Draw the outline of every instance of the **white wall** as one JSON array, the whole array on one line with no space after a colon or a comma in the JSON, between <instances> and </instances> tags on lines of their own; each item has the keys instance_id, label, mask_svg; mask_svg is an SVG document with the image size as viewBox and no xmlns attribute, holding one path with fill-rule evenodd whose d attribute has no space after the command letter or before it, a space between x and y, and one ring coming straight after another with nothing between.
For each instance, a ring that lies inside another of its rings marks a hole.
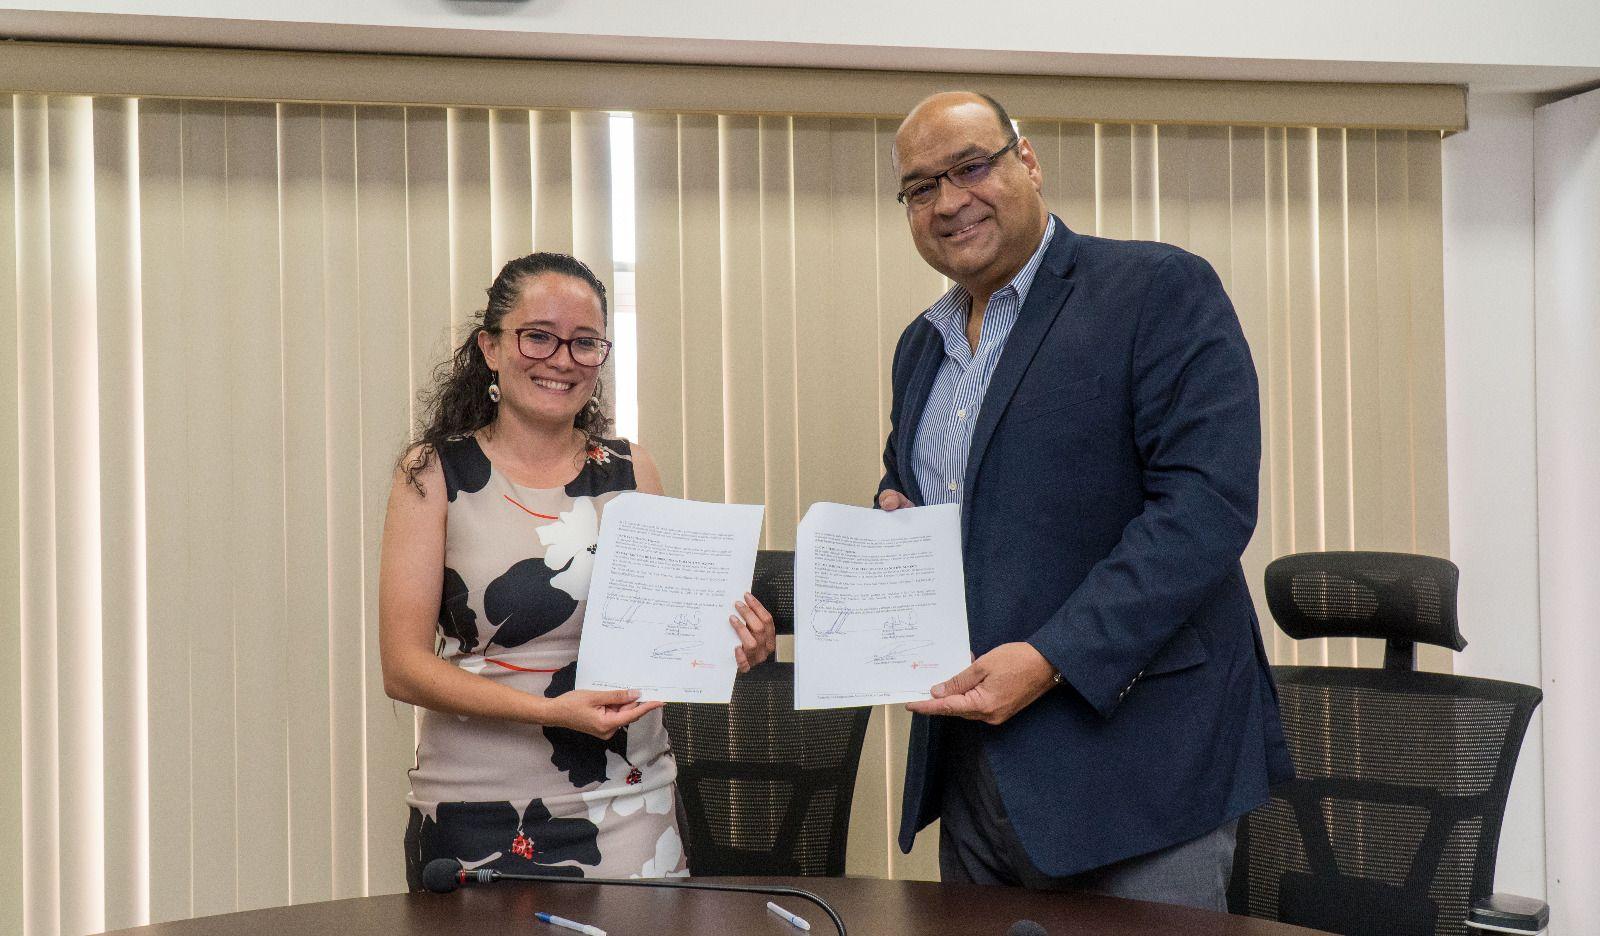
<instances>
[{"instance_id":1,"label":"white wall","mask_svg":"<svg viewBox=\"0 0 1600 936\"><path fill-rule=\"evenodd\" d=\"M1446 382L1451 556L1461 569L1461 626L1470 646L1457 657L1457 673L1541 685L1534 266L1534 101L1526 96L1474 96L1469 99L1469 129L1443 142ZM1530 727L1515 776L1502 839L1496 886L1501 891L1539 898L1546 897L1542 712Z\"/></svg>"},{"instance_id":2,"label":"white wall","mask_svg":"<svg viewBox=\"0 0 1600 936\"><path fill-rule=\"evenodd\" d=\"M1549 899L1556 936L1590 932L1600 914L1600 808L1593 790L1600 786L1600 749L1593 724L1600 702L1600 633L1593 623L1600 599L1600 271L1600 91L1537 108L1526 96L1473 96L1467 130L1444 145L1446 350L1452 557L1462 569L1462 628L1472 645L1459 656L1458 672L1540 685L1547 695L1523 748L1501 843L1497 890Z\"/></svg>"},{"instance_id":3,"label":"white wall","mask_svg":"<svg viewBox=\"0 0 1600 936\"><path fill-rule=\"evenodd\" d=\"M1546 757L1547 848L1552 912L1563 933L1594 932L1600 912L1600 762L1595 723L1600 706L1600 540L1600 91L1541 107L1535 116L1536 292L1539 520Z\"/></svg>"},{"instance_id":4,"label":"white wall","mask_svg":"<svg viewBox=\"0 0 1600 936\"><path fill-rule=\"evenodd\" d=\"M236 0L148 0L135 4L110 0L58 0L7 8L13 11L150 15L191 19L201 29L205 23L267 21L475 31L490 39L517 33L569 39L588 53L638 58L660 41L692 53L696 43L795 44L899 50L1003 50L1009 53L1226 58L1245 68L1251 60L1284 60L1544 66L1600 66L1600 5L1588 0L1454 0L1351 0L1336 4L1297 2L1142 0L1118 3L1045 3L974 7L970 0L882 0L864 7L858 0L694 0L672 4L639 0L418 0L276 0L272 5ZM908 68L957 68L937 56L924 55ZM544 42L539 54L557 54L560 49ZM24 21L12 14L1 27Z\"/></svg>"}]
</instances>

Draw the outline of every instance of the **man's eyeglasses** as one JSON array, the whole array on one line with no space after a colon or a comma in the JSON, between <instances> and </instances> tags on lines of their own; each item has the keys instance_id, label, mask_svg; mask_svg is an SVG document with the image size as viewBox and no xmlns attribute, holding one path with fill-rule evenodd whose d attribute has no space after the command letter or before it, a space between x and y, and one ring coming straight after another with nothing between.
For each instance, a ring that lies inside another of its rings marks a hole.
<instances>
[{"instance_id":1,"label":"man's eyeglasses","mask_svg":"<svg viewBox=\"0 0 1600 936\"><path fill-rule=\"evenodd\" d=\"M514 330L519 352L525 357L532 360L542 360L550 358L564 345L568 346L572 358L576 364L589 367L598 367L606 361L612 347L612 341L597 337L585 336L563 339L545 330L536 328L523 328Z\"/></svg>"},{"instance_id":2,"label":"man's eyeglasses","mask_svg":"<svg viewBox=\"0 0 1600 936\"><path fill-rule=\"evenodd\" d=\"M947 179L951 184L963 189L971 188L982 183L989 175L996 160L1017 146L1020 139L1013 137L1006 146L992 154L973 158L960 163L936 175L919 180L902 189L897 195L897 202L912 208L925 208L937 200L940 179Z\"/></svg>"}]
</instances>

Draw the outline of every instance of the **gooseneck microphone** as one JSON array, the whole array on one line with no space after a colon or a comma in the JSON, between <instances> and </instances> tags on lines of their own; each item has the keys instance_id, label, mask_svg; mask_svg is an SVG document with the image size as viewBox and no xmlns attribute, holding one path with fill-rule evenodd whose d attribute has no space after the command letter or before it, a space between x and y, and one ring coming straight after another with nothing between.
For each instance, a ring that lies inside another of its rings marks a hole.
<instances>
[{"instance_id":1,"label":"gooseneck microphone","mask_svg":"<svg viewBox=\"0 0 1600 936\"><path fill-rule=\"evenodd\" d=\"M765 886L712 883L661 879L624 879L592 878L513 873L484 868L468 871L452 859L442 858L430 861L423 869L422 883L427 890L437 893L449 893L466 884L485 884L502 880L562 884L586 884L649 887L746 893L774 896L798 897L815 904L827 915L841 936L847 936L845 924L837 913L823 898L806 890L784 886ZM1029 931L1012 936L1034 936Z\"/></svg>"}]
</instances>

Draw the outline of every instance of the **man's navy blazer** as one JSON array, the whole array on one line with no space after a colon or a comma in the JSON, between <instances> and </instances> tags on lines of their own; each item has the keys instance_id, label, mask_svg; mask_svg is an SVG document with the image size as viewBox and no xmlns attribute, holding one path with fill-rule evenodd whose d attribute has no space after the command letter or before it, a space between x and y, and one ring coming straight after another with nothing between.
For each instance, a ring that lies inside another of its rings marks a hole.
<instances>
[{"instance_id":1,"label":"man's navy blazer","mask_svg":"<svg viewBox=\"0 0 1600 936\"><path fill-rule=\"evenodd\" d=\"M1011 641L1029 641L1061 672L1064 681L999 727L982 726L983 746L1010 822L1038 871L1064 877L1192 839L1265 802L1269 785L1293 775L1277 711L1277 700L1240 559L1255 526L1261 441L1256 374L1238 319L1214 271L1203 259L1168 245L1107 240L1075 234L1058 223L980 406L962 489L962 533L971 647L976 655ZM899 340L892 368L893 401L882 485L923 503L912 466L913 439L945 350L939 332L920 315ZM941 806L940 719L913 717L900 834L903 851Z\"/></svg>"}]
</instances>

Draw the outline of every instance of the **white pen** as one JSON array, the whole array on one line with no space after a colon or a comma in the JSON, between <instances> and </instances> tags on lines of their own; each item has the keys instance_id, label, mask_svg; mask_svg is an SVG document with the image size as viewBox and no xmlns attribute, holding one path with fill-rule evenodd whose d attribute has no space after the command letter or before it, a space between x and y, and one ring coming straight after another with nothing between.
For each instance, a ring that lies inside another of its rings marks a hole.
<instances>
[{"instance_id":1,"label":"white pen","mask_svg":"<svg viewBox=\"0 0 1600 936\"><path fill-rule=\"evenodd\" d=\"M769 900L766 904L768 910L775 914L797 928L803 931L810 931L810 925L806 920L782 908Z\"/></svg>"},{"instance_id":2,"label":"white pen","mask_svg":"<svg viewBox=\"0 0 1600 936\"><path fill-rule=\"evenodd\" d=\"M535 917L544 922L585 934L585 936L607 936L606 931L594 926L580 923L544 912L536 912Z\"/></svg>"}]
</instances>

